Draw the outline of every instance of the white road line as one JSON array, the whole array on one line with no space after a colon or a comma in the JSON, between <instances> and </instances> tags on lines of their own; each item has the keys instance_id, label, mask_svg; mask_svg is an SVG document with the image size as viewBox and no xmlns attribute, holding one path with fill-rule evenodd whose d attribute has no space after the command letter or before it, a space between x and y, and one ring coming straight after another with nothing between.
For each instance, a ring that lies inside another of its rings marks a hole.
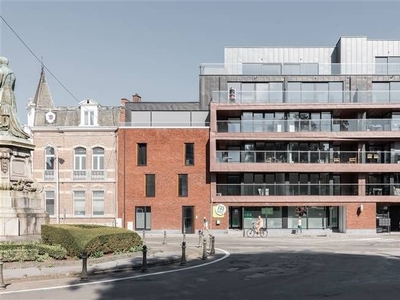
<instances>
[{"instance_id":1,"label":"white road line","mask_svg":"<svg viewBox=\"0 0 400 300\"><path fill-rule=\"evenodd\" d=\"M0 292L0 295L11 294L31 292L38 291L44 291L51 290L68 288L73 287L78 287L82 286L99 284L106 283L121 281L126 280L152 276L166 274L175 272L179 272L194 269L204 267L221 261L229 257L230 253L222 249L216 248L215 250L222 251L225 255L221 258L217 259L217 260L206 263L200 265L183 268L182 269L163 271L154 273L144 274L126 277L114 279L104 280L75 284L59 286L43 288L28 289L24 290L12 291Z\"/></svg>"}]
</instances>

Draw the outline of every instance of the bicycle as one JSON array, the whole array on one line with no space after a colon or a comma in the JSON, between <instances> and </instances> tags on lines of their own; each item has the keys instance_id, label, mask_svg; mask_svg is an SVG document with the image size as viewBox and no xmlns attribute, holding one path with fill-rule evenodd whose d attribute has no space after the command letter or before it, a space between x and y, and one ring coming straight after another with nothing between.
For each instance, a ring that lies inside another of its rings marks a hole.
<instances>
[{"instance_id":1,"label":"bicycle","mask_svg":"<svg viewBox=\"0 0 400 300\"><path fill-rule=\"evenodd\" d=\"M249 237L253 237L257 234L256 228L253 221L253 225L252 228L248 229L246 232L246 236ZM260 228L259 231L260 232L259 236L262 237L267 237L268 233L268 232L267 228Z\"/></svg>"}]
</instances>

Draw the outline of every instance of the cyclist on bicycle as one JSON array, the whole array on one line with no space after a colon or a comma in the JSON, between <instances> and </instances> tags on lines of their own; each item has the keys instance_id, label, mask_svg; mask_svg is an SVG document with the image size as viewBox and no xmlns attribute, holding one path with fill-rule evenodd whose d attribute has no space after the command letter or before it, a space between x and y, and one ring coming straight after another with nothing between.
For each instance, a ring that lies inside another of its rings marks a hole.
<instances>
[{"instance_id":1,"label":"cyclist on bicycle","mask_svg":"<svg viewBox=\"0 0 400 300\"><path fill-rule=\"evenodd\" d=\"M263 226L263 220L259 214L258 219L256 223L256 232L258 236L260 233L260 228L264 227Z\"/></svg>"}]
</instances>

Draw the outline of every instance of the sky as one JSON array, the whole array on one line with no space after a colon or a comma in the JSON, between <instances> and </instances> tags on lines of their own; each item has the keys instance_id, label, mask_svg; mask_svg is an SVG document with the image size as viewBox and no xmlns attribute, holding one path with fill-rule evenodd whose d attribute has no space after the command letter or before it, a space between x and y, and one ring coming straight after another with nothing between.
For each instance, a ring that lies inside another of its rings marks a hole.
<instances>
[{"instance_id":1,"label":"sky","mask_svg":"<svg viewBox=\"0 0 400 300\"><path fill-rule=\"evenodd\" d=\"M132 99L133 94L138 93L144 102L158 102L173 101L196 102L199 98L199 68L202 63L223 63L225 46L335 46L340 36L365 36L371 39L400 40L400 24L399 19L400 1L342 1L338 0L290 1L283 0L233 1L220 0L142 1L127 0L121 1L85 0L56 1L0 0L0 14L16 34L0 18L0 55L9 58L9 66L17 76L15 91L17 99L18 116L22 124L26 122L26 105L29 99L34 97L39 79L42 61L47 69L46 76L56 106L77 106L80 100L93 99L103 106L119 106L121 98Z\"/></svg>"}]
</instances>

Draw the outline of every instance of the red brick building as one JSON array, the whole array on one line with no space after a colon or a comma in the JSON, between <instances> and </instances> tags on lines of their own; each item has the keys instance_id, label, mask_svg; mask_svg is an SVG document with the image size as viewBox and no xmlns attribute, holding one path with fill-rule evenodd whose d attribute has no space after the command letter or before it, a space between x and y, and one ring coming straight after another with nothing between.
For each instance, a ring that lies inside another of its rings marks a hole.
<instances>
[{"instance_id":1,"label":"red brick building","mask_svg":"<svg viewBox=\"0 0 400 300\"><path fill-rule=\"evenodd\" d=\"M211 213L210 208L210 187L208 159L209 140L208 109L201 109L199 103L145 103L140 101L140 97L136 94L131 102L126 99L121 100L124 110L122 116L123 120L118 132L118 211L124 227L134 230L143 230L193 233L203 227L203 217L209 218Z\"/></svg>"}]
</instances>

